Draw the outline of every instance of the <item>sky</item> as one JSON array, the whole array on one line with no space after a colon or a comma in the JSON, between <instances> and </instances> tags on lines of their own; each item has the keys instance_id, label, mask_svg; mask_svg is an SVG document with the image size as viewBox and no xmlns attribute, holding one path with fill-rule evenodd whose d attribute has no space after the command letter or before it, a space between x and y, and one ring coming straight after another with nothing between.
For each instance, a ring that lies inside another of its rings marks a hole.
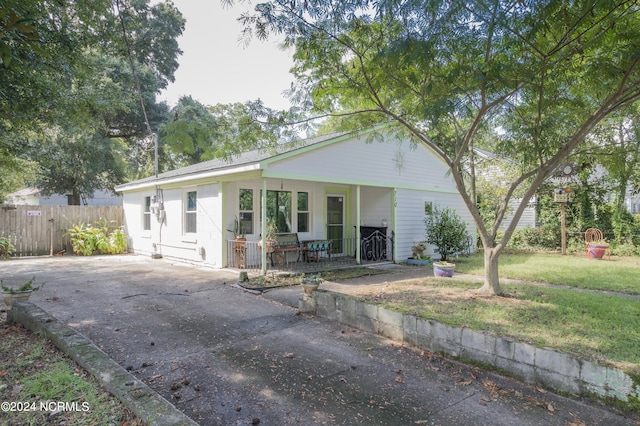
<instances>
[{"instance_id":1,"label":"sky","mask_svg":"<svg viewBox=\"0 0 640 426\"><path fill-rule=\"evenodd\" d=\"M282 93L289 88L293 80L289 70L292 65L292 51L286 52L278 47L276 41L266 41L252 40L247 48L238 40L243 26L235 20L249 7L243 4L230 9L222 7L220 0L173 0L174 5L180 10L186 20L185 29L178 42L183 55L178 57L179 67L175 74L175 82L169 84L168 88L160 94L159 99L167 101L170 106L174 106L182 95L190 95L198 101L206 105L214 105L218 103L232 103L260 99L269 107L279 109L289 108L289 103Z\"/></svg>"}]
</instances>

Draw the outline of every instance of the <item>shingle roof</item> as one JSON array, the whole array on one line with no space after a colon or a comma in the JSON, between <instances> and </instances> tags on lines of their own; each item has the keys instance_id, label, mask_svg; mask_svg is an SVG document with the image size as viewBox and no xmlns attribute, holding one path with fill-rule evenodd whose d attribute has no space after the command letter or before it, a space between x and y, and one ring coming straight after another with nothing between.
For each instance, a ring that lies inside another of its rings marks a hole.
<instances>
[{"instance_id":1,"label":"shingle roof","mask_svg":"<svg viewBox=\"0 0 640 426\"><path fill-rule=\"evenodd\" d=\"M312 138L305 140L288 143L284 143L268 149L249 151L233 157L229 160L219 159L210 160L159 174L157 178L153 176L130 182L123 185L119 185L115 190L121 190L128 186L137 185L154 182L160 182L174 178L192 176L195 178L201 173L213 171L222 171L225 169L232 169L242 166L256 164L264 160L275 157L282 154L295 151L312 145L327 141L342 135L342 133L333 133Z\"/></svg>"}]
</instances>

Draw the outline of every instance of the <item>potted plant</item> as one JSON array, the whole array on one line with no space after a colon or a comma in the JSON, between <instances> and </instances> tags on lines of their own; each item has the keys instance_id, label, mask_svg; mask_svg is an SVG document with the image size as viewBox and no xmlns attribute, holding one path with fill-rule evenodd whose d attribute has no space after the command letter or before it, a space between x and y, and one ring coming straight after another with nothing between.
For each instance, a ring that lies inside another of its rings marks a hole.
<instances>
[{"instance_id":1,"label":"potted plant","mask_svg":"<svg viewBox=\"0 0 640 426\"><path fill-rule=\"evenodd\" d=\"M265 236L266 245L267 249L267 253L273 253L277 239L278 229L275 219L269 218L266 223ZM262 241L259 242L259 247L262 248Z\"/></svg>"},{"instance_id":2,"label":"potted plant","mask_svg":"<svg viewBox=\"0 0 640 426\"><path fill-rule=\"evenodd\" d=\"M227 231L232 233L234 236L235 241L244 240L246 241L245 235L243 231L242 224L236 214L234 221L233 228L231 229L227 229Z\"/></svg>"},{"instance_id":3,"label":"potted plant","mask_svg":"<svg viewBox=\"0 0 640 426\"><path fill-rule=\"evenodd\" d=\"M303 273L300 280L301 285L303 288L305 294L310 294L317 289L323 280L320 276L316 275L305 276Z\"/></svg>"},{"instance_id":4,"label":"potted plant","mask_svg":"<svg viewBox=\"0 0 640 426\"><path fill-rule=\"evenodd\" d=\"M411 257L407 259L407 265L415 265L424 266L432 264L432 258L424 253L427 248L426 242L420 242L415 245L411 247L412 255Z\"/></svg>"},{"instance_id":5,"label":"potted plant","mask_svg":"<svg viewBox=\"0 0 640 426\"><path fill-rule=\"evenodd\" d=\"M246 238L243 230L242 223L236 214L234 221L233 228L231 229L227 229L227 231L233 233L234 237L234 244L233 249L235 253L235 265L241 268L246 268Z\"/></svg>"},{"instance_id":6,"label":"potted plant","mask_svg":"<svg viewBox=\"0 0 640 426\"><path fill-rule=\"evenodd\" d=\"M408 258L406 262L408 265L421 266L426 266L431 265L433 261L431 256L425 255L418 257L412 257Z\"/></svg>"},{"instance_id":7,"label":"potted plant","mask_svg":"<svg viewBox=\"0 0 640 426\"><path fill-rule=\"evenodd\" d=\"M588 258L599 259L603 258L604 255L609 246L609 244L604 240L600 240L589 242L587 247L588 253Z\"/></svg>"},{"instance_id":8,"label":"potted plant","mask_svg":"<svg viewBox=\"0 0 640 426\"><path fill-rule=\"evenodd\" d=\"M35 276L33 278L16 288L11 287L6 285L0 279L0 286L2 289L2 294L4 302L9 309L11 309L13 303L19 301L24 301L28 300L32 293L32 292L37 291L42 288L44 284L38 286L34 286L35 280Z\"/></svg>"},{"instance_id":9,"label":"potted plant","mask_svg":"<svg viewBox=\"0 0 640 426\"><path fill-rule=\"evenodd\" d=\"M439 277L452 277L455 269L455 264L445 261L438 261L433 263L434 276Z\"/></svg>"},{"instance_id":10,"label":"potted plant","mask_svg":"<svg viewBox=\"0 0 640 426\"><path fill-rule=\"evenodd\" d=\"M434 276L442 276L451 277L455 268L455 264L448 262L449 257L464 250L467 246L469 239L469 234L465 223L456 212L448 208L441 208L435 205L433 210L425 219L426 243L436 245L436 250L441 256L440 261L434 263Z\"/></svg>"}]
</instances>

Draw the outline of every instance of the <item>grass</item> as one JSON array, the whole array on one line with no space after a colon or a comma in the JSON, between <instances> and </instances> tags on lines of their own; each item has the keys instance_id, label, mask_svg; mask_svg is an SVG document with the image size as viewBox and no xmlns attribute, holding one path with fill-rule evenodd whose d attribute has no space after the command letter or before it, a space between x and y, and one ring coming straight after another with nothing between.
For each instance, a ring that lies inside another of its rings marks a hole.
<instances>
[{"instance_id":1,"label":"grass","mask_svg":"<svg viewBox=\"0 0 640 426\"><path fill-rule=\"evenodd\" d=\"M503 253L499 259L499 269L500 277L535 281L586 289L611 291L636 295L640 295L640 258L634 257L614 257L610 260L587 259L586 256L542 253ZM482 254L477 254L467 258L460 258L455 261L457 266L456 271L477 275L484 275L484 266Z\"/></svg>"},{"instance_id":2,"label":"grass","mask_svg":"<svg viewBox=\"0 0 640 426\"><path fill-rule=\"evenodd\" d=\"M40 425L47 424L83 425L103 424L124 425L144 425L134 415L115 398L100 387L96 381L44 338L20 328L3 324L1 329L0 348L0 401L12 403L29 404L27 409L16 406L13 411L0 411L0 424Z\"/></svg>"},{"instance_id":3,"label":"grass","mask_svg":"<svg viewBox=\"0 0 640 426\"><path fill-rule=\"evenodd\" d=\"M618 259L608 262L582 259L578 257L541 254L505 254L501 258L500 276L531 281L546 281L561 287L520 283L502 283L503 296L490 298L480 297L474 290L482 285L481 279L438 279L429 277L392 284L356 294L363 300L408 314L412 314L454 326L466 327L498 336L508 337L540 347L551 347L573 355L607 365L613 365L635 374L640 374L640 299L629 296L639 294L640 276L636 259ZM456 260L457 270L473 274L482 274L482 257L477 255L470 258ZM614 291L622 294L614 294L589 291L577 291L564 285L581 289Z\"/></svg>"}]
</instances>

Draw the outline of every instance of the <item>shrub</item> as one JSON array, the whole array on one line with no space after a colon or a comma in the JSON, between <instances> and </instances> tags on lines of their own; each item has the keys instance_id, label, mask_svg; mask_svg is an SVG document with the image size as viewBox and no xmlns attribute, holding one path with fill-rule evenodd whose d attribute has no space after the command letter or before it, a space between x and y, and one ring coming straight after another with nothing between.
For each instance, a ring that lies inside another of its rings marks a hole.
<instances>
[{"instance_id":1,"label":"shrub","mask_svg":"<svg viewBox=\"0 0 640 426\"><path fill-rule=\"evenodd\" d=\"M561 238L559 229L553 229L553 227L545 226L537 228L528 227L516 229L513 234L508 244L509 248L529 250L556 250L561 244Z\"/></svg>"},{"instance_id":2,"label":"shrub","mask_svg":"<svg viewBox=\"0 0 640 426\"><path fill-rule=\"evenodd\" d=\"M467 230L467 226L456 212L448 208L442 209L435 205L432 213L425 218L426 243L435 245L442 261L446 261L450 255L461 252L468 247L470 237Z\"/></svg>"},{"instance_id":3,"label":"shrub","mask_svg":"<svg viewBox=\"0 0 640 426\"><path fill-rule=\"evenodd\" d=\"M86 256L90 255L96 252L103 254L118 254L123 253L126 249L126 239L121 227L116 228L110 232L108 223L105 219L96 223L95 226L87 226L83 223L74 225L68 232L70 238L74 253Z\"/></svg>"},{"instance_id":4,"label":"shrub","mask_svg":"<svg viewBox=\"0 0 640 426\"><path fill-rule=\"evenodd\" d=\"M0 236L0 258L6 258L10 256L13 252L15 248L11 241L8 237Z\"/></svg>"},{"instance_id":5,"label":"shrub","mask_svg":"<svg viewBox=\"0 0 640 426\"><path fill-rule=\"evenodd\" d=\"M640 254L640 248L632 244L628 243L622 244L616 244L612 245L611 249L611 253L618 256L635 256Z\"/></svg>"}]
</instances>

